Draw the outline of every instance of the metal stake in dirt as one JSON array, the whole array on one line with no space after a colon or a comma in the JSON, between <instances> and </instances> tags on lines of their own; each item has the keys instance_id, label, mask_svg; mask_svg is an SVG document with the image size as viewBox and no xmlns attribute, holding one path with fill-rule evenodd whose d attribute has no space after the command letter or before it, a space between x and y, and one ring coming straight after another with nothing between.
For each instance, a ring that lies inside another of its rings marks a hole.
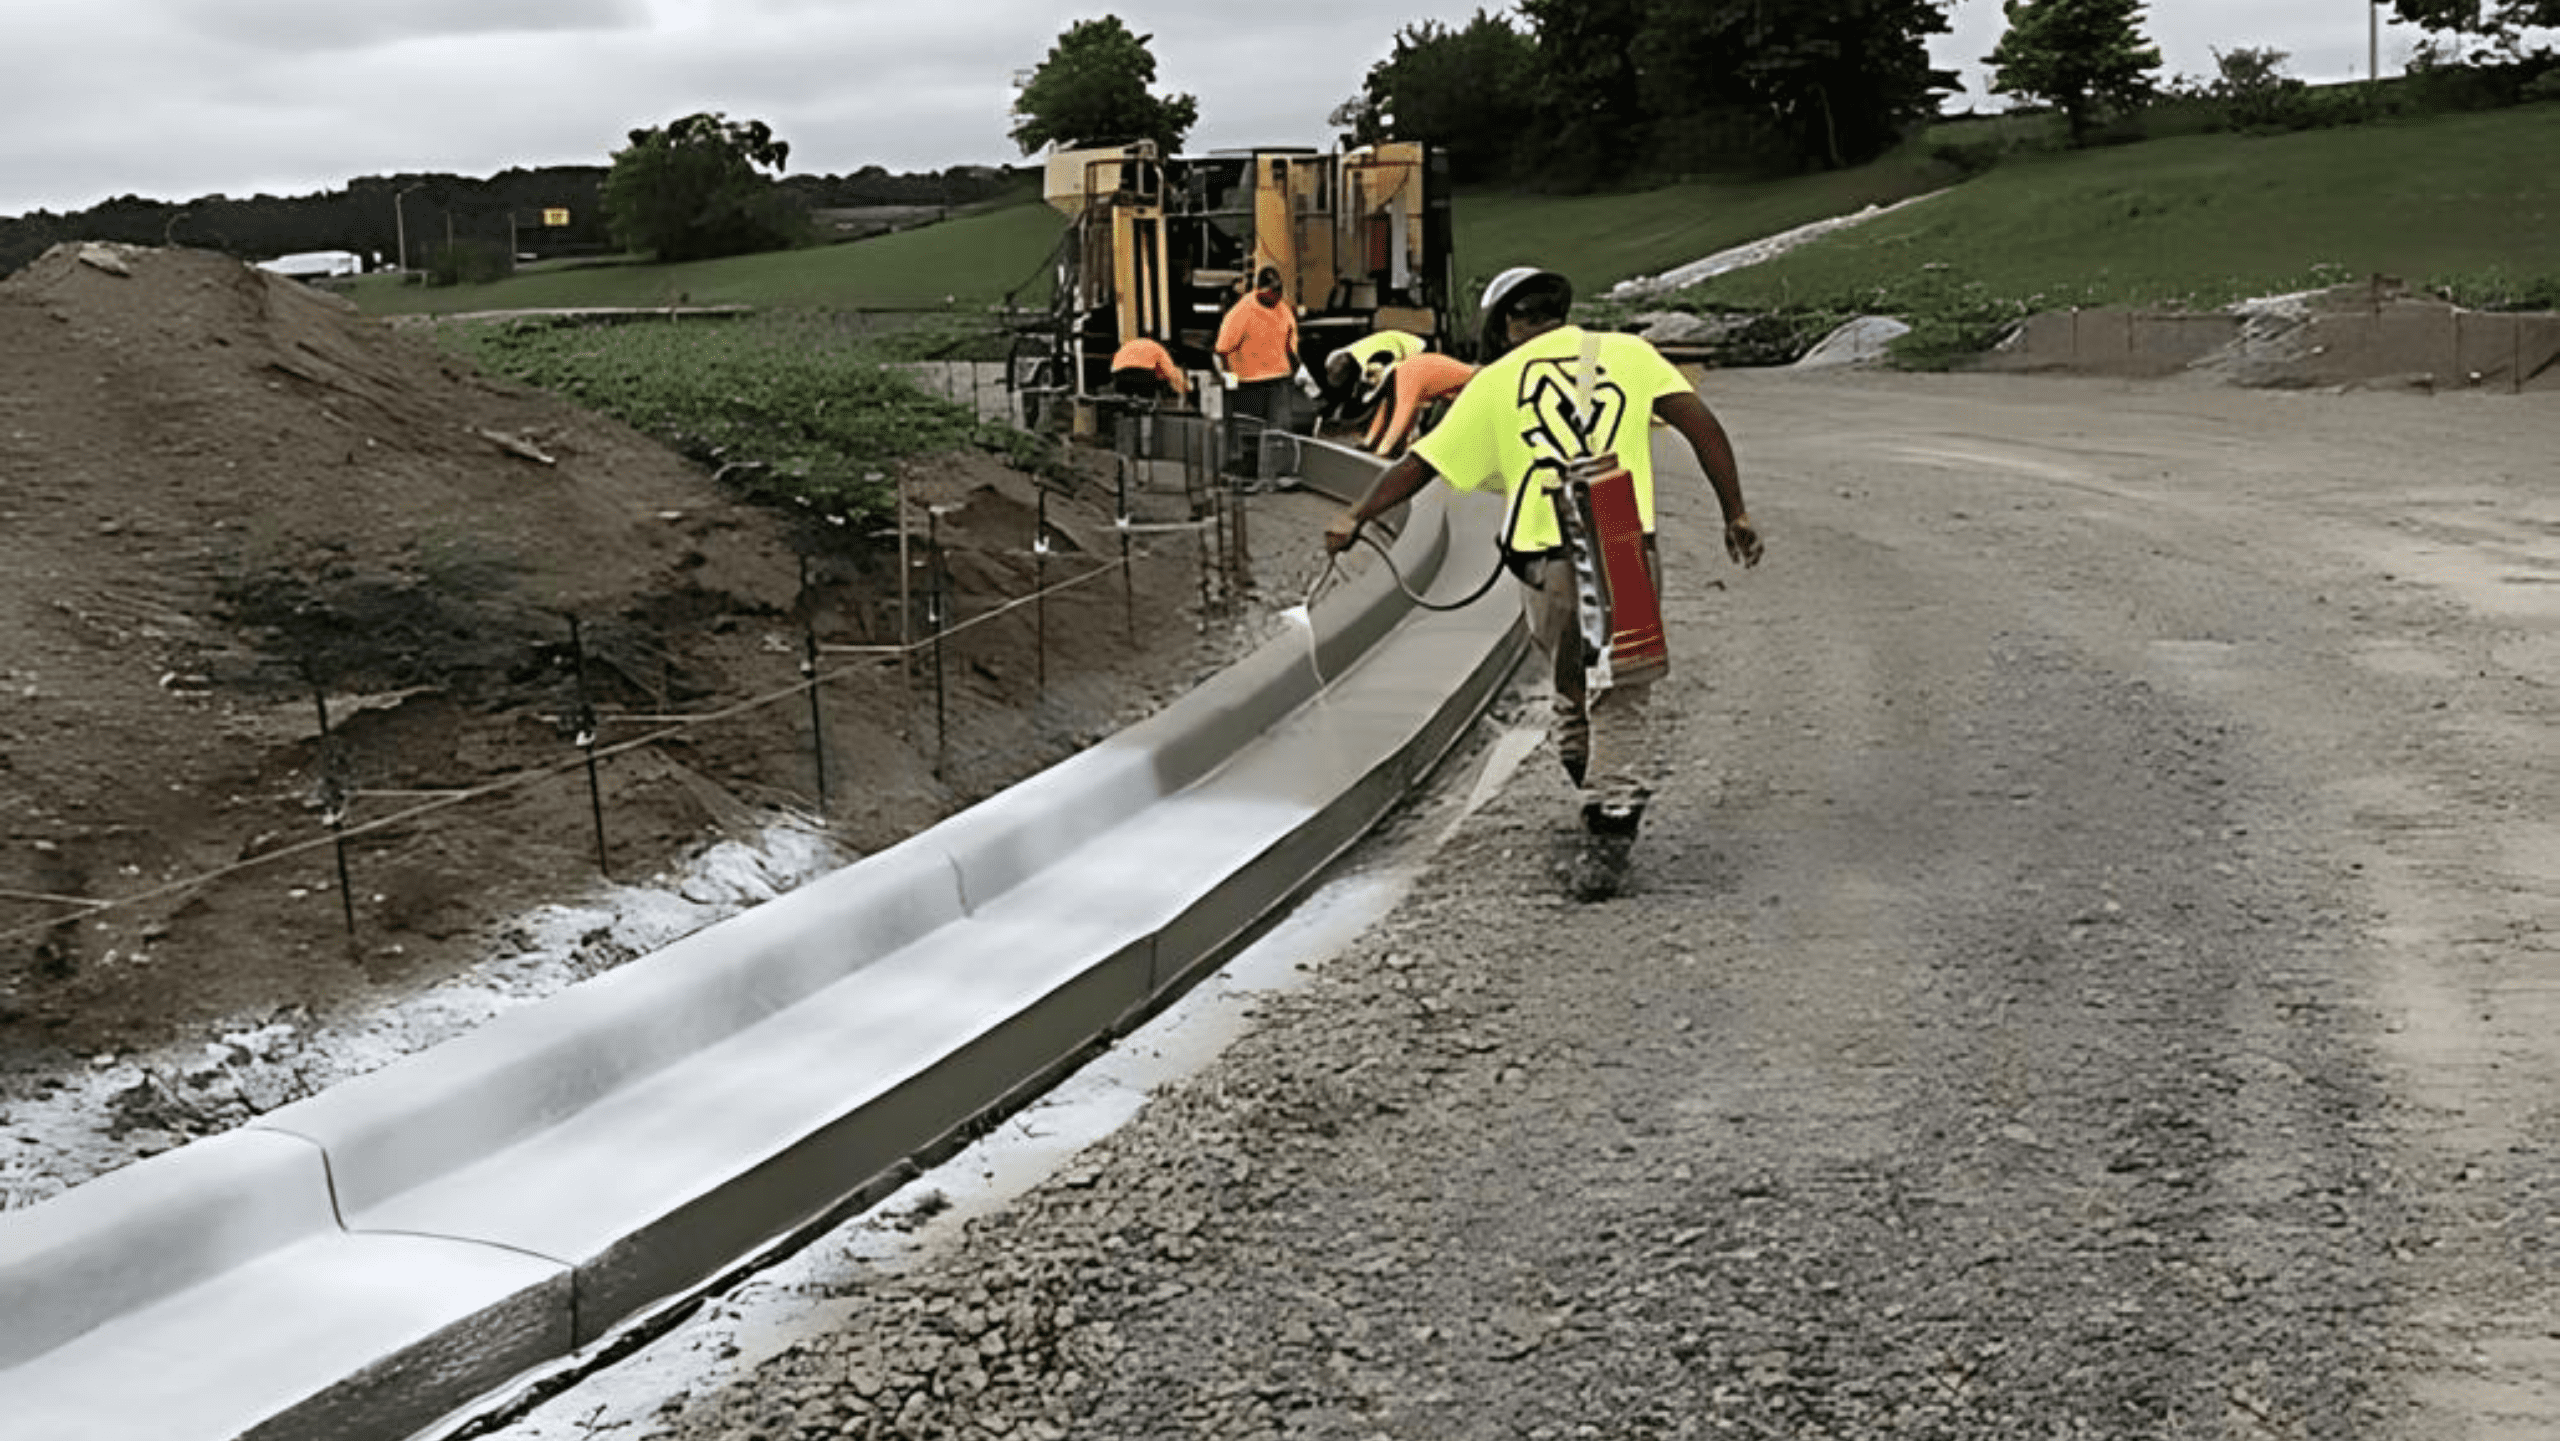
<instances>
[{"instance_id":1,"label":"metal stake in dirt","mask_svg":"<svg viewBox=\"0 0 2560 1441\"><path fill-rule=\"evenodd\" d=\"M934 773L938 780L944 778L947 762L947 701L944 658L948 600L945 583L946 571L939 543L939 520L944 508L932 505L929 509L928 563L928 617L932 627L932 661L936 707L936 757Z\"/></svg>"},{"instance_id":2,"label":"metal stake in dirt","mask_svg":"<svg viewBox=\"0 0 2560 1441\"><path fill-rule=\"evenodd\" d=\"M574 742L583 753L589 788L595 841L600 871L609 877L610 871L601 801L600 781L594 752L600 724L590 700L584 663L580 621L573 615L569 621L577 699L573 723L575 729Z\"/></svg>"},{"instance_id":3,"label":"metal stake in dirt","mask_svg":"<svg viewBox=\"0 0 2560 1441\"><path fill-rule=\"evenodd\" d=\"M1208 526L1216 515L1216 475L1210 463L1215 433L1211 424L1198 427L1185 451L1186 516L1191 520L1200 580L1200 605L1197 624L1203 630L1207 629L1217 585L1213 538Z\"/></svg>"},{"instance_id":4,"label":"metal stake in dirt","mask_svg":"<svg viewBox=\"0 0 2560 1441\"><path fill-rule=\"evenodd\" d=\"M800 671L808 691L819 814L823 817L830 809L824 728L819 689L819 646L808 596L808 556L799 557L800 597L804 620L804 650Z\"/></svg>"},{"instance_id":5,"label":"metal stake in dirt","mask_svg":"<svg viewBox=\"0 0 2560 1441\"><path fill-rule=\"evenodd\" d=\"M351 878L343 827L351 799L341 777L339 749L331 732L325 695L307 663L304 672L311 684L318 724L322 773L316 796L321 808L324 822L331 830L345 927L350 941L356 938L357 926L352 897Z\"/></svg>"},{"instance_id":6,"label":"metal stake in dirt","mask_svg":"<svg viewBox=\"0 0 2560 1441\"><path fill-rule=\"evenodd\" d=\"M1232 601L1241 607L1243 591L1251 585L1248 535L1247 531L1251 505L1240 494L1232 501L1233 545L1230 563L1229 593Z\"/></svg>"},{"instance_id":7,"label":"metal stake in dirt","mask_svg":"<svg viewBox=\"0 0 2560 1441\"><path fill-rule=\"evenodd\" d=\"M1038 489L1035 529L1032 548L1035 565L1035 698L1045 700L1046 653L1046 602L1045 565L1049 547L1048 507L1049 492L1045 485Z\"/></svg>"},{"instance_id":8,"label":"metal stake in dirt","mask_svg":"<svg viewBox=\"0 0 2560 1441\"><path fill-rule=\"evenodd\" d=\"M897 517L899 576L899 643L903 649L913 645L908 519L907 477L902 467L897 478ZM912 675L911 658L907 674Z\"/></svg>"},{"instance_id":9,"label":"metal stake in dirt","mask_svg":"<svg viewBox=\"0 0 2560 1441\"><path fill-rule=\"evenodd\" d=\"M1133 519L1130 510L1126 467L1121 467L1116 477L1116 504L1118 520L1120 558L1124 584L1124 625L1129 642L1134 645L1136 638L1134 595L1134 569L1131 563L1131 528Z\"/></svg>"}]
</instances>

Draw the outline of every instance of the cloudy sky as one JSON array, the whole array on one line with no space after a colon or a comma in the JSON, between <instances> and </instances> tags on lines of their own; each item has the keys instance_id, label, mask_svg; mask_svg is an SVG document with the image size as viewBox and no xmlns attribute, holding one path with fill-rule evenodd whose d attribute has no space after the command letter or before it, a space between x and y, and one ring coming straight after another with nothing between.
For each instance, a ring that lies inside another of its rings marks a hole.
<instances>
[{"instance_id":1,"label":"cloudy sky","mask_svg":"<svg viewBox=\"0 0 2560 1441\"><path fill-rule=\"evenodd\" d=\"M511 166L602 163L630 130L703 109L765 120L790 144L793 171L842 174L874 163L902 171L1017 160L1006 134L1012 75L1035 66L1068 23L1113 12L1153 40L1161 89L1197 95L1202 116L1189 148L1326 143L1325 115L1389 49L1398 24L1430 19L1462 24L1479 6L1454 0L1102 0L112 0L0 0L0 215L77 210L126 193L162 200L325 192L359 176L420 171L483 176ZM2274 47L2291 53L2290 74L2340 80L2365 73L2367 8L2362 0L2152 0L2148 25L2172 73L2210 74L2213 47ZM1965 71L1966 101L1990 110L1978 62L2002 31L2000 0L1956 0L1953 32L1932 44L1939 63ZM2392 27L2382 37L2383 70L2396 71L2416 33Z\"/></svg>"}]
</instances>

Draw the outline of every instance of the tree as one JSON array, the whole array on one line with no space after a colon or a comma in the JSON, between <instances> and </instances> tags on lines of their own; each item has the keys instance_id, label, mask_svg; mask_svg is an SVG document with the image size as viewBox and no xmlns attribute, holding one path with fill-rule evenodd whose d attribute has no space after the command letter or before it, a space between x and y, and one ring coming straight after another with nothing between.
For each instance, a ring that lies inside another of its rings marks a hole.
<instances>
[{"instance_id":1,"label":"tree","mask_svg":"<svg viewBox=\"0 0 2560 1441\"><path fill-rule=\"evenodd\" d=\"M1559 175L1586 183L1615 177L1636 167L1649 128L1637 59L1639 38L1648 14L1646 0L1520 0L1518 9L1531 25L1538 60L1532 92L1538 118L1534 139L1540 163Z\"/></svg>"},{"instance_id":2,"label":"tree","mask_svg":"<svg viewBox=\"0 0 2560 1441\"><path fill-rule=\"evenodd\" d=\"M614 153L601 196L613 242L627 250L652 252L661 262L679 262L783 248L795 242L804 224L799 213L761 168L782 171L789 149L762 121L733 122L715 112L686 116L663 127L630 131L628 147Z\"/></svg>"},{"instance_id":3,"label":"tree","mask_svg":"<svg viewBox=\"0 0 2560 1441\"><path fill-rule=\"evenodd\" d=\"M1457 31L1430 20L1400 29L1389 57L1370 67L1361 94L1333 112L1332 123L1349 128L1354 144L1393 139L1425 142L1448 153L1453 177L1461 181L1492 179L1509 173L1514 141L1531 122L1536 50L1532 41L1502 17L1480 10L1465 28Z\"/></svg>"},{"instance_id":4,"label":"tree","mask_svg":"<svg viewBox=\"0 0 2560 1441\"><path fill-rule=\"evenodd\" d=\"M1637 48L1652 59L1643 76L1649 107L1659 118L1708 106L1741 110L1774 131L1793 161L1835 168L1862 163L1893 147L1907 125L1935 115L1939 95L1959 89L1956 75L1930 65L1925 37L1949 31L1945 0L1654 0Z\"/></svg>"},{"instance_id":5,"label":"tree","mask_svg":"<svg viewBox=\"0 0 2560 1441\"><path fill-rule=\"evenodd\" d=\"M2560 27L2560 0L2391 0L2396 17L2431 31L2447 31L2483 36L2510 50L2516 47L2524 30L2537 27Z\"/></svg>"},{"instance_id":6,"label":"tree","mask_svg":"<svg viewBox=\"0 0 2560 1441\"><path fill-rule=\"evenodd\" d=\"M2275 49L2239 47L2228 52L2213 50L2219 74L2204 92L2222 106L2229 123L2244 128L2278 126L2293 123L2305 88L2304 82L2281 73L2289 52Z\"/></svg>"},{"instance_id":7,"label":"tree","mask_svg":"<svg viewBox=\"0 0 2560 1441\"><path fill-rule=\"evenodd\" d=\"M1985 63L1993 67L1991 90L2050 103L2064 113L2074 147L2084 143L2102 112L2135 104L2156 92L2150 76L2162 66L2161 53L2139 30L2144 0L2004 0L2008 28Z\"/></svg>"},{"instance_id":8,"label":"tree","mask_svg":"<svg viewBox=\"0 0 2560 1441\"><path fill-rule=\"evenodd\" d=\"M1148 47L1152 37L1133 34L1115 15L1073 23L1059 38L1017 99L1013 110L1020 120L1009 133L1026 156L1051 143L1067 149L1154 141L1163 155L1173 155L1197 120L1197 100L1188 94L1160 97L1149 93L1158 69Z\"/></svg>"}]
</instances>

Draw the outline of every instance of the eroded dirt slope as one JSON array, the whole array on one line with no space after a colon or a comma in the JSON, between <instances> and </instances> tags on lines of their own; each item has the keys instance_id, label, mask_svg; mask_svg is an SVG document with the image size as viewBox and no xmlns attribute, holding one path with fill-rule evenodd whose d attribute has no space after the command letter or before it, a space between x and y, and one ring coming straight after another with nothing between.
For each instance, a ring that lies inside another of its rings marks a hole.
<instances>
[{"instance_id":1,"label":"eroded dirt slope","mask_svg":"<svg viewBox=\"0 0 2560 1441\"><path fill-rule=\"evenodd\" d=\"M881 538L812 528L732 499L692 465L638 433L544 395L497 381L324 295L205 252L62 246L0 284L0 1061L22 1081L62 1058L163 1043L195 1026L384 999L469 961L475 926L598 877L597 837L573 736L584 696L609 747L658 724L790 690L812 633L831 646L894 641L900 632L897 548ZM1139 564L1134 592L1113 582L1054 598L1039 637L1027 611L954 642L939 692L924 666L831 655L825 704L835 836L856 851L886 843L1103 733L1181 683L1201 638L1199 566L1188 553ZM810 707L796 697L607 761L599 770L610 869L625 879L762 812L818 805ZM1030 555L1038 484L984 456L960 454L906 466L913 508L936 507L960 619L1115 556L1107 485L1053 497L1051 556ZM324 816L336 797L353 829L350 935ZM403 809L566 765L564 774L384 828ZM131 902L84 915L78 901Z\"/></svg>"}]
</instances>

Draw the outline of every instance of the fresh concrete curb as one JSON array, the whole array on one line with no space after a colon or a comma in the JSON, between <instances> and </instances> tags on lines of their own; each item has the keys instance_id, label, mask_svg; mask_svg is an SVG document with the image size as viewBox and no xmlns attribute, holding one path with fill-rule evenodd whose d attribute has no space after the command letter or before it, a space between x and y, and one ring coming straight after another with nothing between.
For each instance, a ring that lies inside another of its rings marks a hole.
<instances>
[{"instance_id":1,"label":"fresh concrete curb","mask_svg":"<svg viewBox=\"0 0 2560 1441\"><path fill-rule=\"evenodd\" d=\"M431 1051L0 1220L0 1409L13 1433L68 1441L398 1437L721 1278L744 1259L884 1191L916 1160L945 1150L975 1122L1022 1100L1216 964L1384 815L1457 742L1517 663L1522 641L1510 606L1423 613L1374 565L1331 592L1295 627L1153 718L901 845ZM1393 548L1398 568L1421 590L1458 554L1486 554L1499 505L1433 492ZM1311 479L1364 486L1374 464L1313 444L1301 459Z\"/></svg>"}]
</instances>

